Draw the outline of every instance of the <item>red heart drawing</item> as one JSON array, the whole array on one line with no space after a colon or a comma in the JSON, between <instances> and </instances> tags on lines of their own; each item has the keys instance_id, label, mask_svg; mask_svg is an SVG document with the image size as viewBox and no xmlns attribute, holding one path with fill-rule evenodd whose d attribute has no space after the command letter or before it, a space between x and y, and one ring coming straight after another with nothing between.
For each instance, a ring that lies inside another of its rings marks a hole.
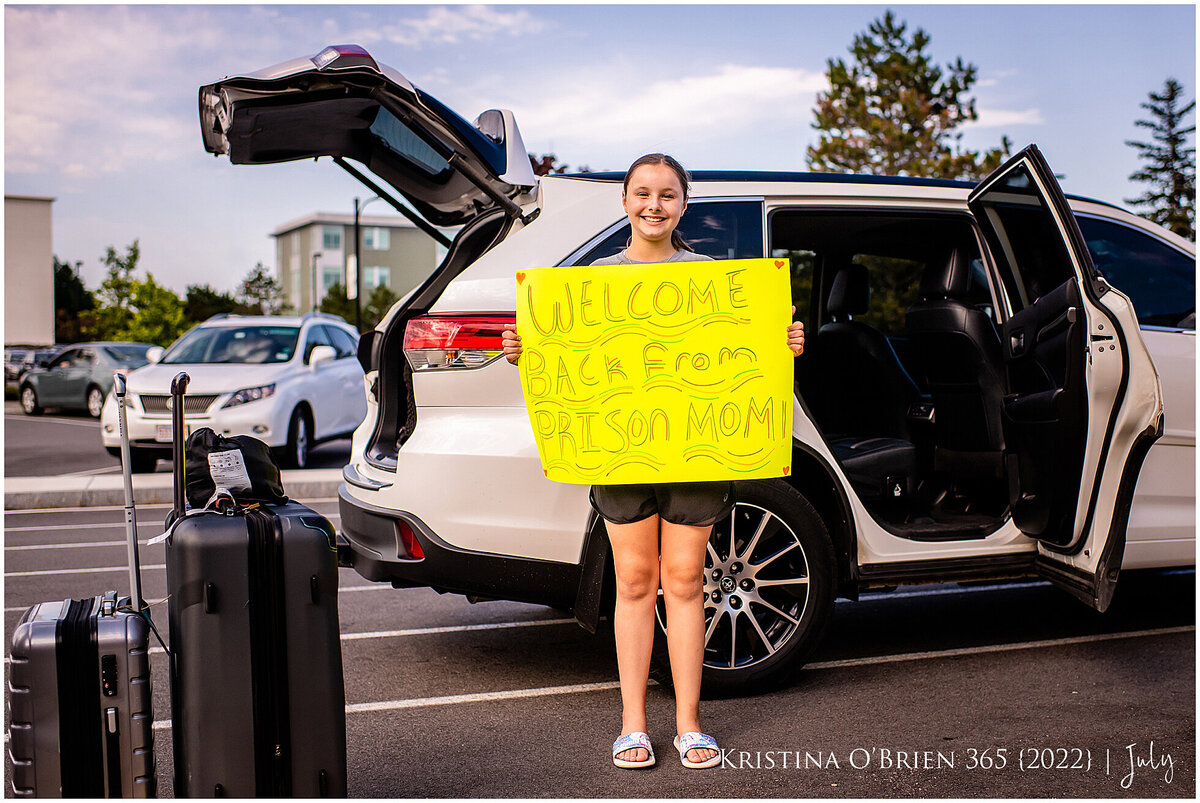
<instances>
[{"instance_id":1,"label":"red heart drawing","mask_svg":"<svg viewBox=\"0 0 1200 803\"><path fill-rule=\"evenodd\" d=\"M781 260L776 260L774 265L778 268L782 268L786 264L785 261Z\"/></svg>"},{"instance_id":2,"label":"red heart drawing","mask_svg":"<svg viewBox=\"0 0 1200 803\"><path fill-rule=\"evenodd\" d=\"M525 272L516 272L516 279L518 284L522 283L525 276Z\"/></svg>"},{"instance_id":3,"label":"red heart drawing","mask_svg":"<svg viewBox=\"0 0 1200 803\"><path fill-rule=\"evenodd\" d=\"M790 466L786 466L788 467L784 467L783 471L785 476L789 474L790 472Z\"/></svg>"}]
</instances>

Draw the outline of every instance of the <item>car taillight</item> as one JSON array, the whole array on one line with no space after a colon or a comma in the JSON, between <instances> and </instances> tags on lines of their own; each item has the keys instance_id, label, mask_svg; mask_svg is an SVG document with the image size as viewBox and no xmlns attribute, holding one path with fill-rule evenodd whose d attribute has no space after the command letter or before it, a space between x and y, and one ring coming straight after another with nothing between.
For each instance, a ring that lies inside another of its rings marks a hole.
<instances>
[{"instance_id":1,"label":"car taillight","mask_svg":"<svg viewBox=\"0 0 1200 803\"><path fill-rule=\"evenodd\" d=\"M405 355L414 371L458 369L473 369L487 365L502 355L501 335L504 328L515 326L515 315L431 315L415 318L407 324L403 347Z\"/></svg>"}]
</instances>

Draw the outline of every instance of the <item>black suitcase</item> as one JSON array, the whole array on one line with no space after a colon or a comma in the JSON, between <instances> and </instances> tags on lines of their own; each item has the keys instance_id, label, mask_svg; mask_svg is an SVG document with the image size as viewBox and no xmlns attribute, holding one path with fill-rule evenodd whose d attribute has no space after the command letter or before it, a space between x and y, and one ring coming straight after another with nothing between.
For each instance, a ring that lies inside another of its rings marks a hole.
<instances>
[{"instance_id":1,"label":"black suitcase","mask_svg":"<svg viewBox=\"0 0 1200 803\"><path fill-rule=\"evenodd\" d=\"M126 488L126 517L132 597L118 598L116 590L93 598L40 603L25 611L13 634L10 673L10 740L11 784L13 797L155 797L157 790L153 736L153 716L149 651L150 626L142 599L124 409L120 413ZM124 376L115 377L119 404L124 402Z\"/></svg>"},{"instance_id":2,"label":"black suitcase","mask_svg":"<svg viewBox=\"0 0 1200 803\"><path fill-rule=\"evenodd\" d=\"M263 505L226 514L211 510L184 512L182 397L188 380L182 375L171 385L174 402L175 503L166 552L170 638L172 649L172 722L176 796L283 797L347 796L345 706L337 602L338 577L335 533L329 521L302 504Z\"/></svg>"},{"instance_id":3,"label":"black suitcase","mask_svg":"<svg viewBox=\"0 0 1200 803\"><path fill-rule=\"evenodd\" d=\"M12 642L10 676L10 737L11 781L13 797L156 797L156 785L149 652L149 627L145 619L130 608L130 600L111 592L95 598L41 603L27 610L17 625Z\"/></svg>"}]
</instances>

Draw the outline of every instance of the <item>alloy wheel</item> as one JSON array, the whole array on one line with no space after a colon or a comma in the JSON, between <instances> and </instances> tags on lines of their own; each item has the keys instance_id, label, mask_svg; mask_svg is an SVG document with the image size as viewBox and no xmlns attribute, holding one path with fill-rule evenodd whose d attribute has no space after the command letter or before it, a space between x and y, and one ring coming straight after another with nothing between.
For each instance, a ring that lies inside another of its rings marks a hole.
<instances>
[{"instance_id":1,"label":"alloy wheel","mask_svg":"<svg viewBox=\"0 0 1200 803\"><path fill-rule=\"evenodd\" d=\"M88 392L86 405L88 413L94 418L100 417L102 411L104 400L104 395L99 388L92 387Z\"/></svg>"},{"instance_id":2,"label":"alloy wheel","mask_svg":"<svg viewBox=\"0 0 1200 803\"><path fill-rule=\"evenodd\" d=\"M705 666L717 670L743 670L771 658L796 634L810 600L810 563L799 537L786 522L766 508L751 504L739 503L730 516L715 525L708 543L704 574L705 637Z\"/></svg>"}]
</instances>

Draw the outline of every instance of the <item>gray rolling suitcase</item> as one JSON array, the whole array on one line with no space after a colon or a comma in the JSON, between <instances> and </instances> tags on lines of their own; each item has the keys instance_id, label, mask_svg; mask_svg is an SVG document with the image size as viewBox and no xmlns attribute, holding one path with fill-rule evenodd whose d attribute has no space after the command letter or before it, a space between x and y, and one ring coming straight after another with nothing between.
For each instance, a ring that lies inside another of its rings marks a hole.
<instances>
[{"instance_id":1,"label":"gray rolling suitcase","mask_svg":"<svg viewBox=\"0 0 1200 803\"><path fill-rule=\"evenodd\" d=\"M126 454L126 515L132 597L119 598L114 590L93 598L40 603L25 611L14 632L11 651L10 684L11 721L9 751L13 797L156 797L156 788L149 641L151 629L141 595L131 483ZM124 395L123 377L118 377L118 390ZM126 434L121 408L122 436Z\"/></svg>"},{"instance_id":2,"label":"gray rolling suitcase","mask_svg":"<svg viewBox=\"0 0 1200 803\"><path fill-rule=\"evenodd\" d=\"M227 505L226 512L186 510L184 499L183 398L188 378L183 374L173 382L175 502L166 553L172 672L172 721L176 796L281 797L347 796L345 706L337 601L338 578L335 533L328 519L296 502L249 508Z\"/></svg>"}]
</instances>

